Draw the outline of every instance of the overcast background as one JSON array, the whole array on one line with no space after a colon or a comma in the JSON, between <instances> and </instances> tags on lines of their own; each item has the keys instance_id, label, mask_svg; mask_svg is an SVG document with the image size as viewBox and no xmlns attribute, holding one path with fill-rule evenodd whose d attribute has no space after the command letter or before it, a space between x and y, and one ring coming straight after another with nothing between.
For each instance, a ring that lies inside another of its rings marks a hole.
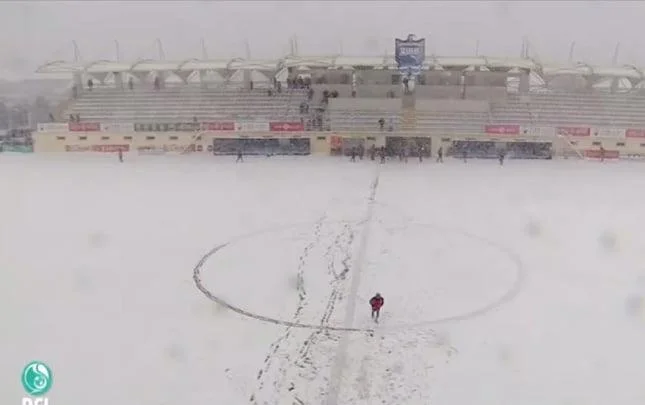
<instances>
[{"instance_id":1,"label":"overcast background","mask_svg":"<svg viewBox=\"0 0 645 405\"><path fill-rule=\"evenodd\" d=\"M222 2L88 1L71 2L3 1L0 5L0 77L31 75L38 65L49 60L73 60L71 40L77 40L83 60L116 58L114 40L119 40L122 60L157 57L155 38L161 38L168 61L201 56L200 38L204 37L210 58L244 57L247 38L253 58L278 57L289 52L289 36L298 35L300 54L334 54L373 55L393 52L393 39L412 33L428 39L427 52L450 56L473 55L479 39L479 53L494 56L519 56L523 35L528 36L534 52L543 61L567 61L571 42L576 41L575 59L595 64L610 64L616 43L621 41L620 64L645 65L641 50L645 44L642 27L645 16L645 2L546 1L542 2L399 2L377 1L342 2L322 1L257 2L251 1Z\"/></svg>"}]
</instances>

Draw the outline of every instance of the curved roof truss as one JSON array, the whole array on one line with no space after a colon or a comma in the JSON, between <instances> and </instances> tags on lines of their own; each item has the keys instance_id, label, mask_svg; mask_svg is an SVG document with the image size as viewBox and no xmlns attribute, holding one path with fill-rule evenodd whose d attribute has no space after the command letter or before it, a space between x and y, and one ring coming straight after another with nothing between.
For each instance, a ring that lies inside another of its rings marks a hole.
<instances>
[{"instance_id":1,"label":"curved roof truss","mask_svg":"<svg viewBox=\"0 0 645 405\"><path fill-rule=\"evenodd\" d=\"M316 56L291 56L270 60L249 60L241 58L207 60L195 58L191 58L180 61L157 61L149 59L142 59L131 63L103 60L99 60L86 63L78 63L59 60L48 62L37 68L36 73L82 73L94 74L124 72L182 71L189 72L199 71L238 70L278 71L287 67L317 69L352 69L359 66L369 66L375 69L397 69L396 61L392 55L366 57L338 55ZM576 64L564 63L541 63L534 59L520 58L504 58L487 56L463 57L446 57L429 55L422 66L426 70L437 70L484 67L498 69L528 71L543 75L575 74L585 76L624 78L641 81L645 79L645 68L629 65L618 67L603 67L581 62Z\"/></svg>"}]
</instances>

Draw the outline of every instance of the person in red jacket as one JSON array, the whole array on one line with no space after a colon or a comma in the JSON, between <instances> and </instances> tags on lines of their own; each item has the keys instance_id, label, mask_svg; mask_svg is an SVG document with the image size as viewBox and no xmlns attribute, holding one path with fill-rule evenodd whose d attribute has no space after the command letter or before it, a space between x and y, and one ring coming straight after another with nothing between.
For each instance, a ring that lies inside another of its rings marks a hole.
<instances>
[{"instance_id":1,"label":"person in red jacket","mask_svg":"<svg viewBox=\"0 0 645 405\"><path fill-rule=\"evenodd\" d=\"M380 293L376 293L374 297L371 298L369 302L371 306L372 310L372 319L376 322L378 322L381 307L384 305L384 300Z\"/></svg>"}]
</instances>

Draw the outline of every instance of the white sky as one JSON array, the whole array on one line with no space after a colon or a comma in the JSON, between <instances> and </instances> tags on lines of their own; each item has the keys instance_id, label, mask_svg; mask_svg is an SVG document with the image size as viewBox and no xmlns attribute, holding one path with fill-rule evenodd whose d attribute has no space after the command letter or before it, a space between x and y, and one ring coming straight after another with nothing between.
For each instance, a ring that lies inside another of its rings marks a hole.
<instances>
[{"instance_id":1,"label":"white sky","mask_svg":"<svg viewBox=\"0 0 645 405\"><path fill-rule=\"evenodd\" d=\"M575 59L597 64L610 64L616 43L621 42L620 63L645 64L645 56L640 51L645 44L641 29L645 16L645 2L544 1L540 2L462 2L315 1L265 2L244 1L230 2L80 1L16 2L0 1L0 70L29 74L41 63L48 60L73 58L72 39L77 41L83 59L115 59L115 39L119 41L123 60L156 57L155 38L162 39L167 59L177 60L201 56L200 38L204 37L210 57L244 57L244 39L250 42L252 57L280 57L289 51L289 36L297 34L301 54L337 53L342 48L344 54L363 55L393 53L393 39L412 33L428 39L427 52L445 56L473 55L478 39L480 54L499 56L519 56L522 36L527 35L541 60L567 61L571 41L577 41Z\"/></svg>"}]
</instances>

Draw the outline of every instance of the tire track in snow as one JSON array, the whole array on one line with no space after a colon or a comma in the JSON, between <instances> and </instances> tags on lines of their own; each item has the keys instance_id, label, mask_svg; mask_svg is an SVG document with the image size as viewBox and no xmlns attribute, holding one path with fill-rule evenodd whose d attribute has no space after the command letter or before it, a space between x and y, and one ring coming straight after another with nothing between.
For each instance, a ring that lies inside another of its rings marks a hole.
<instances>
[{"instance_id":1,"label":"tire track in snow","mask_svg":"<svg viewBox=\"0 0 645 405\"><path fill-rule=\"evenodd\" d=\"M354 322L358 289L360 282L360 278L365 259L373 214L376 195L379 183L380 174L379 167L377 166L374 180L371 185L366 215L365 214L364 226L359 244L351 278L350 289L347 302L346 315L343 326L346 328L351 328ZM325 403L328 405L337 405L340 392L340 387L345 366L349 341L349 337L346 332L341 337L334 363L333 363L329 381Z\"/></svg>"},{"instance_id":2,"label":"tire track in snow","mask_svg":"<svg viewBox=\"0 0 645 405\"><path fill-rule=\"evenodd\" d=\"M340 233L337 234L334 240L325 253L327 264L328 274L332 279L330 284L331 290L324 310L320 320L320 326L327 326L333 314L337 303L343 298L342 291L345 285L346 278L347 274L350 270L350 264L352 257L352 246L354 242L355 231L350 223L346 223ZM310 334L304 341L298 351L298 357L294 365L300 370L299 375L300 377L311 380L319 375L319 369L325 366L319 367L313 358L312 350L319 342L323 338L329 341L334 341L338 338L330 334L329 330L318 329ZM292 380L289 391L291 394L294 404L304 404L303 395L299 393L298 387ZM340 249L343 256L341 263L342 268L340 272L337 272L334 258L336 249ZM307 371L310 375L304 375ZM347 241L343 241L346 237Z\"/></svg>"},{"instance_id":3,"label":"tire track in snow","mask_svg":"<svg viewBox=\"0 0 645 405\"><path fill-rule=\"evenodd\" d=\"M325 213L322 217L317 220L314 226L313 240L306 245L303 252L299 258L296 277L296 286L298 294L298 303L295 311L292 317L292 323L297 324L300 320L301 314L307 304L307 294L304 285L304 280L307 261L310 251L320 242L321 236L321 229L327 217ZM264 389L268 371L270 370L273 364L276 354L280 351L282 344L289 340L294 326L287 326L284 334L271 344L269 351L263 363L263 367L258 372L257 378L258 384L255 392L250 396L249 401L253 404L257 404L257 395ZM273 381L273 390L280 391L284 378ZM290 361L290 356L287 351L284 358L288 364ZM284 371L280 371L284 376Z\"/></svg>"}]
</instances>

